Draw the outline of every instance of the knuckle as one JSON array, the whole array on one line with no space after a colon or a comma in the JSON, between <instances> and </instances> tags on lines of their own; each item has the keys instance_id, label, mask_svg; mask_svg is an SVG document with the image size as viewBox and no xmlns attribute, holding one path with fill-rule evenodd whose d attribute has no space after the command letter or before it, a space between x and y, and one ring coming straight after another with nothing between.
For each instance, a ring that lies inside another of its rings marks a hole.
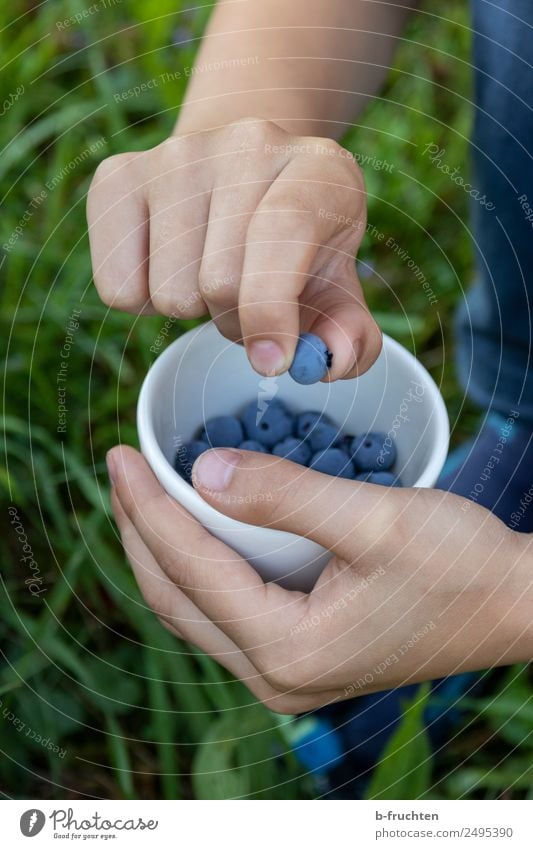
<instances>
[{"instance_id":1,"label":"knuckle","mask_svg":"<svg viewBox=\"0 0 533 849\"><path fill-rule=\"evenodd\" d=\"M154 289L151 287L150 297L154 309L159 313L166 316L174 315L179 312L179 302L175 294L164 289Z\"/></svg>"},{"instance_id":2,"label":"knuckle","mask_svg":"<svg viewBox=\"0 0 533 849\"><path fill-rule=\"evenodd\" d=\"M273 651L269 648L264 654L260 652L256 663L256 667L268 685L280 693L289 693L304 685L305 681L301 663L294 653L292 641L288 637Z\"/></svg>"},{"instance_id":3,"label":"knuckle","mask_svg":"<svg viewBox=\"0 0 533 849\"><path fill-rule=\"evenodd\" d=\"M296 666L285 662L282 666L263 672L263 676L266 682L278 692L285 693L293 691L299 688L303 682Z\"/></svg>"},{"instance_id":4,"label":"knuckle","mask_svg":"<svg viewBox=\"0 0 533 849\"><path fill-rule=\"evenodd\" d=\"M244 117L231 122L226 129L232 139L248 147L256 147L264 144L266 140L274 136L278 137L285 132L276 124L268 119L249 117Z\"/></svg>"},{"instance_id":5,"label":"knuckle","mask_svg":"<svg viewBox=\"0 0 533 849\"><path fill-rule=\"evenodd\" d=\"M223 337L234 343L241 344L243 340L242 330L239 321L238 314L229 313L215 318L214 319L215 325Z\"/></svg>"},{"instance_id":6,"label":"knuckle","mask_svg":"<svg viewBox=\"0 0 533 849\"><path fill-rule=\"evenodd\" d=\"M136 313L140 311L146 303L147 297L139 293L137 287L133 287L129 288L124 286L117 290L116 284L108 278L105 273L96 273L94 279L95 286L101 301L107 306L111 308L130 313Z\"/></svg>"},{"instance_id":7,"label":"knuckle","mask_svg":"<svg viewBox=\"0 0 533 849\"><path fill-rule=\"evenodd\" d=\"M177 318L186 320L200 318L207 314L207 308L198 290L196 291L183 301L177 303L175 313Z\"/></svg>"},{"instance_id":8,"label":"knuckle","mask_svg":"<svg viewBox=\"0 0 533 849\"><path fill-rule=\"evenodd\" d=\"M182 158L183 152L187 144L185 139L178 136L170 136L148 151L147 154L151 162L157 163L156 168L164 172L168 169L171 169Z\"/></svg>"},{"instance_id":9,"label":"knuckle","mask_svg":"<svg viewBox=\"0 0 533 849\"><path fill-rule=\"evenodd\" d=\"M137 154L129 153L122 153L108 157L100 162L95 171L89 190L89 195L103 183L111 180L122 186L124 181L130 173L130 165Z\"/></svg>"},{"instance_id":10,"label":"knuckle","mask_svg":"<svg viewBox=\"0 0 533 849\"><path fill-rule=\"evenodd\" d=\"M296 700L283 696L273 697L262 697L260 700L268 709L274 713L282 715L291 715L299 712L301 708Z\"/></svg>"},{"instance_id":11,"label":"knuckle","mask_svg":"<svg viewBox=\"0 0 533 849\"><path fill-rule=\"evenodd\" d=\"M199 318L205 315L207 311L206 305L197 289L180 300L178 296L171 293L165 293L156 291L151 293L150 299L153 306L156 311L161 314L176 319L186 320Z\"/></svg>"},{"instance_id":12,"label":"knuckle","mask_svg":"<svg viewBox=\"0 0 533 849\"><path fill-rule=\"evenodd\" d=\"M228 274L221 274L210 268L203 262L199 273L198 282L199 288L202 296L205 300L222 307L236 306L238 302L238 298L239 288L234 275Z\"/></svg>"}]
</instances>

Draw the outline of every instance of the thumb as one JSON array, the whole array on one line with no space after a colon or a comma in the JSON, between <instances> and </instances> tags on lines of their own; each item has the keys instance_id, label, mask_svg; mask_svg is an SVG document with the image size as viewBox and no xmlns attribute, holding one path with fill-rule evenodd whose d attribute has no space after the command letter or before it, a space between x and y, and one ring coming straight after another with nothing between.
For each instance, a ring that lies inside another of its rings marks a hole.
<instances>
[{"instance_id":1,"label":"thumb","mask_svg":"<svg viewBox=\"0 0 533 849\"><path fill-rule=\"evenodd\" d=\"M192 472L193 485L205 501L224 514L242 522L291 532L312 539L350 562L354 555L354 541L357 540L357 550L376 533L381 534L387 526L385 513L390 517L393 505L383 510L383 504L392 493L382 487L334 477L308 469L290 461L254 452L220 448L207 451L196 460ZM374 511L372 534L368 525L368 518ZM380 527L376 528L376 514Z\"/></svg>"}]
</instances>

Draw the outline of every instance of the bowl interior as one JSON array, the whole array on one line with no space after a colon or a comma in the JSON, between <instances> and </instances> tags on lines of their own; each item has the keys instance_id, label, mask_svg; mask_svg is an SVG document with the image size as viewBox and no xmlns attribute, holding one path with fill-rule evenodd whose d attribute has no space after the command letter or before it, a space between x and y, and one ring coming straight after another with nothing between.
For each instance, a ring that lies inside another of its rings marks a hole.
<instances>
[{"instance_id":1,"label":"bowl interior","mask_svg":"<svg viewBox=\"0 0 533 849\"><path fill-rule=\"evenodd\" d=\"M239 414L250 401L257 400L258 405L267 404L273 398L282 399L294 413L312 409L325 411L344 432L357 435L372 430L385 431L396 445L398 456L394 469L405 486L433 486L441 469L448 449L448 420L442 399L436 385L421 364L405 349L389 337L385 337L382 353L372 368L358 379L327 384L320 383L309 386L298 385L286 374L278 378L262 378L250 367L243 348L224 339L211 322L177 339L156 361L143 387L143 404L156 442L167 461L171 464L178 446L194 437L202 423L211 417L224 414Z\"/></svg>"}]
</instances>

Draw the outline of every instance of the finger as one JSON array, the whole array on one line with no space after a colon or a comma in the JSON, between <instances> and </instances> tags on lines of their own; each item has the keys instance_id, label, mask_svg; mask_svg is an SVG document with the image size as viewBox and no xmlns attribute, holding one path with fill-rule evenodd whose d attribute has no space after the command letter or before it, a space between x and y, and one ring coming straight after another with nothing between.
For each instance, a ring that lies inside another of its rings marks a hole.
<instances>
[{"instance_id":1,"label":"finger","mask_svg":"<svg viewBox=\"0 0 533 849\"><path fill-rule=\"evenodd\" d=\"M124 548L144 599L171 632L207 653L247 686L254 696L274 711L285 713L297 713L312 709L334 700L339 696L338 691L318 686L318 682L313 681L309 692L302 694L295 692L293 687L277 688L264 678L251 661L226 634L206 617L190 599L173 584L157 563L125 513L114 489L112 495L112 505ZM280 669L273 666L269 671L269 677L274 680ZM287 677L284 664L281 668Z\"/></svg>"},{"instance_id":2,"label":"finger","mask_svg":"<svg viewBox=\"0 0 533 849\"><path fill-rule=\"evenodd\" d=\"M142 183L138 178L138 164L142 154L127 153L111 157L102 162L97 169L90 187L87 202L87 214L92 264L95 284L102 301L109 306L126 312L152 314L156 312L150 300L148 284L148 211Z\"/></svg>"},{"instance_id":3,"label":"finger","mask_svg":"<svg viewBox=\"0 0 533 849\"><path fill-rule=\"evenodd\" d=\"M265 585L253 568L230 548L214 537L163 490L142 456L129 447L119 446L108 453L108 463L117 496L125 512L145 544L172 582L176 584L212 622L218 625L233 641L246 650L276 639L273 620L279 621L282 609L294 610L294 602L305 597L300 593L291 593L274 584Z\"/></svg>"},{"instance_id":4,"label":"finger","mask_svg":"<svg viewBox=\"0 0 533 849\"><path fill-rule=\"evenodd\" d=\"M113 511L120 531L122 543L141 591L148 605L158 617L165 619L183 638L188 640L221 662L231 663L233 658L243 654L238 647L187 598L169 578L155 560L124 511L115 489L112 494ZM246 661L249 671L252 666Z\"/></svg>"},{"instance_id":5,"label":"finger","mask_svg":"<svg viewBox=\"0 0 533 849\"><path fill-rule=\"evenodd\" d=\"M302 326L322 339L330 351L334 352L331 366L323 380L328 382L340 379L349 379L364 373L377 359L382 347L382 334L366 305L360 284L355 273L355 264L352 257L348 262L344 261L334 279L319 280L327 285L314 292L303 294L305 306L302 317Z\"/></svg>"},{"instance_id":6,"label":"finger","mask_svg":"<svg viewBox=\"0 0 533 849\"><path fill-rule=\"evenodd\" d=\"M326 158L318 180L316 158L303 156L291 161L270 188L253 216L248 228L239 303L239 311L242 333L250 360L256 370L264 374L280 373L290 366L300 331L300 298L309 280L325 266L332 264L335 257L335 236L342 230L338 218L320 216L325 194L341 193L343 205L348 195L356 208L363 203L363 191L360 185L338 187L339 173L329 165ZM354 231L350 236L354 242L362 236Z\"/></svg>"},{"instance_id":7,"label":"finger","mask_svg":"<svg viewBox=\"0 0 533 849\"><path fill-rule=\"evenodd\" d=\"M142 594L148 605L173 633L211 656L234 676L240 679L249 689L254 696L274 711L292 713L306 710L315 705L316 695L310 705L309 698L291 694L289 703L286 693L281 693L265 680L245 654L227 636L224 632L210 621L183 592L176 587L159 566L126 515L114 490L112 496L113 511L120 531L122 543ZM335 693L325 693L321 698L334 697Z\"/></svg>"},{"instance_id":8,"label":"finger","mask_svg":"<svg viewBox=\"0 0 533 849\"><path fill-rule=\"evenodd\" d=\"M237 166L243 162L235 155L235 165L225 164L226 171L218 178L220 182L212 190L208 225L199 277L200 290L212 317L221 333L233 341L242 339L238 311L239 294L247 229L252 215L270 183L270 175L244 182L244 174L237 172Z\"/></svg>"},{"instance_id":9,"label":"finger","mask_svg":"<svg viewBox=\"0 0 533 849\"><path fill-rule=\"evenodd\" d=\"M153 151L152 168L148 173L146 190L150 214L150 250L149 283L151 299L158 312L165 315L175 315L185 318L196 318L206 314L207 308L200 291L198 281L206 235L210 201L210 188L206 180L199 178L199 163L186 155L188 150L180 139L171 138Z\"/></svg>"},{"instance_id":10,"label":"finger","mask_svg":"<svg viewBox=\"0 0 533 849\"><path fill-rule=\"evenodd\" d=\"M354 563L355 552L365 552L374 535L378 538L391 527L402 493L369 484L334 477L304 468L293 462L252 452L229 449L215 449L203 453L193 465L193 484L207 502L226 515L244 522L291 532L308 537L338 554L350 564Z\"/></svg>"}]
</instances>

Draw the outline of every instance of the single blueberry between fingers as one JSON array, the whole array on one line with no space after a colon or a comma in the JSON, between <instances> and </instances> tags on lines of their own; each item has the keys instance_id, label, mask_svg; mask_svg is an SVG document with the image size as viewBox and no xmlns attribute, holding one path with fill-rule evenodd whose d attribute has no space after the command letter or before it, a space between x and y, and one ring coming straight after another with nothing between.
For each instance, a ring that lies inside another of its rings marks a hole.
<instances>
[{"instance_id":1,"label":"single blueberry between fingers","mask_svg":"<svg viewBox=\"0 0 533 849\"><path fill-rule=\"evenodd\" d=\"M388 471L393 465L396 459L396 449L395 445L389 437L385 433L377 432L370 432L353 439L351 446L351 453L353 461L357 469L363 472L372 471Z\"/></svg>"},{"instance_id":2,"label":"single blueberry between fingers","mask_svg":"<svg viewBox=\"0 0 533 849\"><path fill-rule=\"evenodd\" d=\"M398 487L403 487L400 479L391 472L387 471L371 471L367 472L361 473L356 476L356 480L360 480L378 485Z\"/></svg>"},{"instance_id":3,"label":"single blueberry between fingers","mask_svg":"<svg viewBox=\"0 0 533 849\"><path fill-rule=\"evenodd\" d=\"M353 464L348 455L339 449L335 448L330 448L318 452L313 456L309 465L313 470L334 476L350 479L354 479L355 473Z\"/></svg>"},{"instance_id":4,"label":"single blueberry between fingers","mask_svg":"<svg viewBox=\"0 0 533 849\"><path fill-rule=\"evenodd\" d=\"M272 455L285 458L302 465L307 465L311 457L311 447L304 441L292 436L289 436L281 442L275 445L272 451Z\"/></svg>"},{"instance_id":5,"label":"single blueberry between fingers","mask_svg":"<svg viewBox=\"0 0 533 849\"><path fill-rule=\"evenodd\" d=\"M257 401L251 402L244 411L242 418L247 439L257 441L269 449L291 434L293 429L293 417L281 401L274 399L264 404L264 409L259 408Z\"/></svg>"},{"instance_id":6,"label":"single blueberry between fingers","mask_svg":"<svg viewBox=\"0 0 533 849\"><path fill-rule=\"evenodd\" d=\"M228 415L216 417L211 419L206 422L205 427L206 439L210 447L237 447L244 439L243 427L239 419L235 416Z\"/></svg>"},{"instance_id":7,"label":"single blueberry between fingers","mask_svg":"<svg viewBox=\"0 0 533 849\"><path fill-rule=\"evenodd\" d=\"M303 333L299 338L292 363L288 373L297 382L304 385L314 384L324 378L332 363L333 356L321 338L311 333Z\"/></svg>"},{"instance_id":8,"label":"single blueberry between fingers","mask_svg":"<svg viewBox=\"0 0 533 849\"><path fill-rule=\"evenodd\" d=\"M240 449L259 452L262 453L268 453L267 448L256 440L244 440L238 447Z\"/></svg>"},{"instance_id":9,"label":"single blueberry between fingers","mask_svg":"<svg viewBox=\"0 0 533 849\"><path fill-rule=\"evenodd\" d=\"M210 448L207 442L199 440L193 440L190 442L182 445L177 449L174 464L175 469L181 477L189 483L192 483L191 472L195 461L199 456Z\"/></svg>"}]
</instances>

